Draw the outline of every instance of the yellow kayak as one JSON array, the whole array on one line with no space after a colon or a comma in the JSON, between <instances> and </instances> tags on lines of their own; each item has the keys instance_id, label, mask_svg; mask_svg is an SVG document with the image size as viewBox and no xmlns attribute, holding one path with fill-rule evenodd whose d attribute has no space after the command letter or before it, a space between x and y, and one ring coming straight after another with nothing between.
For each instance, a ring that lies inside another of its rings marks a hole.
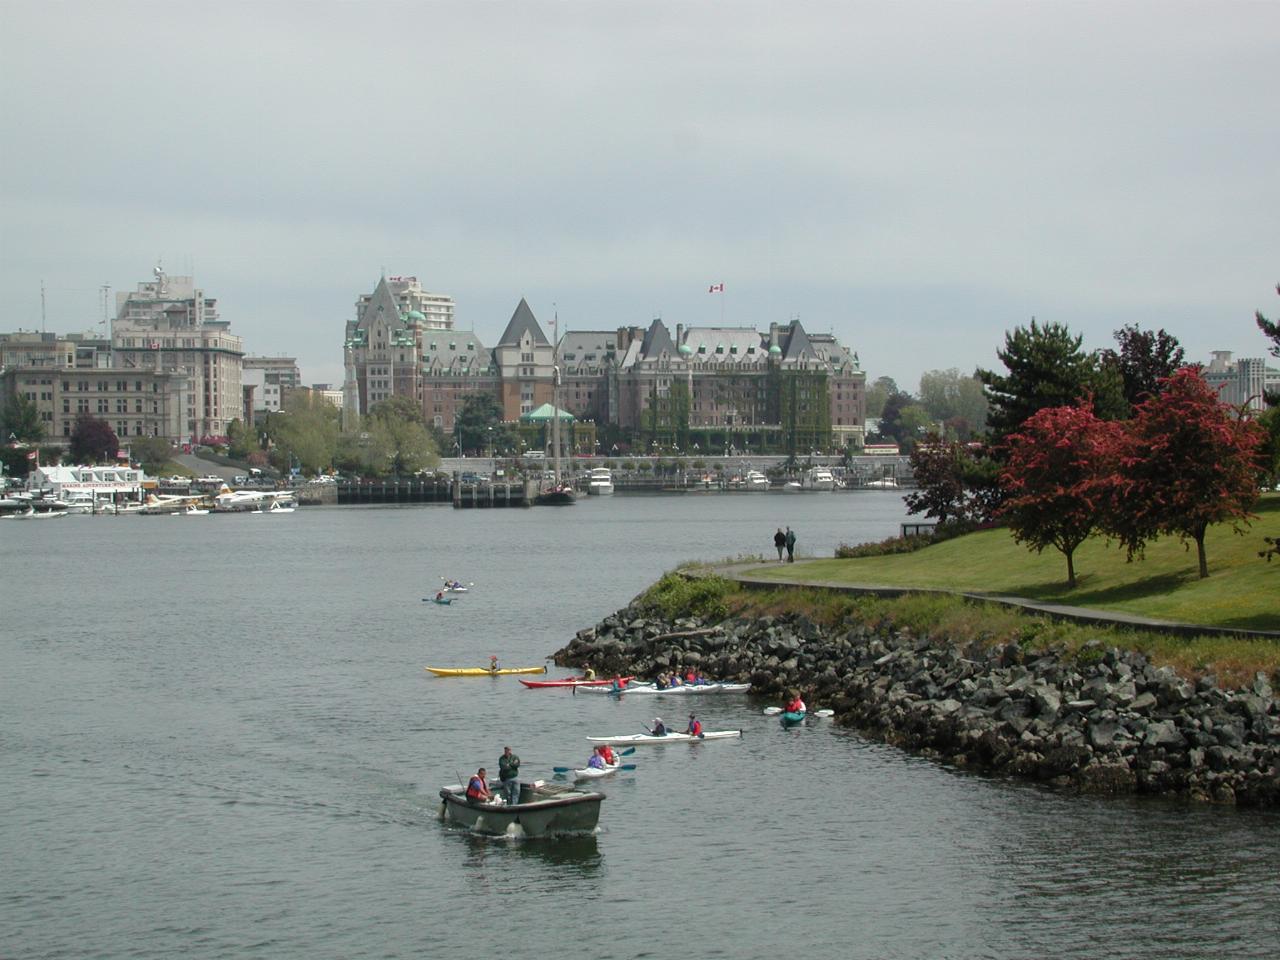
<instances>
[{"instance_id":1,"label":"yellow kayak","mask_svg":"<svg viewBox=\"0 0 1280 960\"><path fill-rule=\"evenodd\" d=\"M477 668L435 668L427 666L423 668L436 676L447 677L463 677L492 676L522 674L545 674L548 669L544 666L536 667L502 668L495 670L483 667Z\"/></svg>"}]
</instances>

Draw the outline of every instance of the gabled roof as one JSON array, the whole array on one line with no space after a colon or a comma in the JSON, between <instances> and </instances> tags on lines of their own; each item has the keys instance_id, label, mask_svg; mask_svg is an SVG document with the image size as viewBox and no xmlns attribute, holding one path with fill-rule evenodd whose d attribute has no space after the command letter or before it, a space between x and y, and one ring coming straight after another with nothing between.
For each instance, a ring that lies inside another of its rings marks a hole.
<instances>
[{"instance_id":1,"label":"gabled roof","mask_svg":"<svg viewBox=\"0 0 1280 960\"><path fill-rule=\"evenodd\" d=\"M688 359L703 364L743 365L763 362L767 354L767 345L759 332L749 327L692 327L685 331L684 345L688 347Z\"/></svg>"},{"instance_id":2,"label":"gabled roof","mask_svg":"<svg viewBox=\"0 0 1280 960\"><path fill-rule=\"evenodd\" d=\"M498 342L498 346L509 346L518 345L526 333L531 334L534 345L550 346L550 342L539 325L525 299L522 298Z\"/></svg>"},{"instance_id":3,"label":"gabled roof","mask_svg":"<svg viewBox=\"0 0 1280 960\"><path fill-rule=\"evenodd\" d=\"M363 312L358 325L362 329L367 329L374 319L380 318L397 325L403 324L397 303L384 275L380 280Z\"/></svg>"},{"instance_id":4,"label":"gabled roof","mask_svg":"<svg viewBox=\"0 0 1280 960\"><path fill-rule=\"evenodd\" d=\"M661 319L655 319L645 335L641 349L641 355L643 359L656 359L665 351L669 357L677 357L677 351L668 331Z\"/></svg>"},{"instance_id":5,"label":"gabled roof","mask_svg":"<svg viewBox=\"0 0 1280 960\"><path fill-rule=\"evenodd\" d=\"M805 354L811 358L816 358L817 354L810 342L798 319L792 322L784 336L783 355L784 362L797 361Z\"/></svg>"}]
</instances>

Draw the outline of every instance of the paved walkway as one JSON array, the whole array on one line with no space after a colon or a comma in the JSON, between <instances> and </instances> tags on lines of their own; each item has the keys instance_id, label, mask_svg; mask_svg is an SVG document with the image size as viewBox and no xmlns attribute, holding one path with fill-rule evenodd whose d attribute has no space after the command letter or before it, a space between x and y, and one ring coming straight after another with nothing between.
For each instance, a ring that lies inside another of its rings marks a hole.
<instances>
[{"instance_id":1,"label":"paved walkway","mask_svg":"<svg viewBox=\"0 0 1280 960\"><path fill-rule=\"evenodd\" d=\"M896 596L915 593L959 596L976 601L996 603L1064 620L1110 626L1126 627L1180 635L1213 635L1280 640L1280 631L1264 631L1211 626L1155 619L1127 613L1037 601L1024 597L925 588L815 580L779 580L768 578L767 571L777 563L752 561L742 563L715 565L710 568L719 575L753 588L803 587L888 596Z\"/></svg>"}]
</instances>

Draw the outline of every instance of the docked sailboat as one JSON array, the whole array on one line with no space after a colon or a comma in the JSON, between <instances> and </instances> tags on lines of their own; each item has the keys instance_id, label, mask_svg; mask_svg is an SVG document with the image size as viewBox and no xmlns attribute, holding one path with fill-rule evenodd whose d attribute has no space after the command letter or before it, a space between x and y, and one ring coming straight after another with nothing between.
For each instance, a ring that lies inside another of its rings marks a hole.
<instances>
[{"instance_id":1,"label":"docked sailboat","mask_svg":"<svg viewBox=\"0 0 1280 960\"><path fill-rule=\"evenodd\" d=\"M558 317L553 323L553 401L552 432L553 462L553 479L550 486L542 486L535 497L535 504L540 505L573 505L576 501L576 493L571 485L562 478L561 461L562 456L560 430L561 424L560 393L561 375L559 362Z\"/></svg>"}]
</instances>

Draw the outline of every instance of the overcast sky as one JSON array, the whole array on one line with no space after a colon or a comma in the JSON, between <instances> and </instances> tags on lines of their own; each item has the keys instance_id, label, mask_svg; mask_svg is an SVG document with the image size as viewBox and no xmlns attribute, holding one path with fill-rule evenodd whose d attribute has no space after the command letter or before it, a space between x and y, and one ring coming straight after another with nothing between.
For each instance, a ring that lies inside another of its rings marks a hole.
<instances>
[{"instance_id":1,"label":"overcast sky","mask_svg":"<svg viewBox=\"0 0 1280 960\"><path fill-rule=\"evenodd\" d=\"M1261 357L1266 347L1252 314L1280 315L1280 69L1280 3L665 3L115 2L0 1L0 330L41 329L41 280L46 286L46 330L62 333L92 329L103 316L100 286L131 290L160 260L170 274L192 273L254 355L296 355L306 382L341 382L343 325L382 273L417 275L428 289L455 297L458 323L493 345L523 295L545 327L611 329L622 324L754 325L800 318L808 331L832 332L858 352L870 379L887 374L913 392L925 370L995 365L1005 332L1035 318L1067 324L1091 349L1113 345L1112 332L1127 323L1169 330L1197 361L1216 348Z\"/></svg>"}]
</instances>

